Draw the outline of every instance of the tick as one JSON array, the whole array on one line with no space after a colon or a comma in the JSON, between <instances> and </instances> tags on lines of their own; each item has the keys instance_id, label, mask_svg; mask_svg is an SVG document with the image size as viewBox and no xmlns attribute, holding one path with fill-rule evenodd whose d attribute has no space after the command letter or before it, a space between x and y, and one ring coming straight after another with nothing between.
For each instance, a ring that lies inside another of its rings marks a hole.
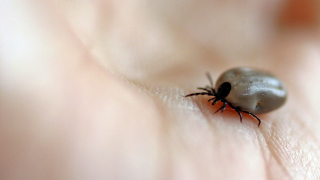
<instances>
[{"instance_id":1,"label":"tick","mask_svg":"<svg viewBox=\"0 0 320 180\"><path fill-rule=\"evenodd\" d=\"M213 97L207 101L210 102L211 100L213 105L220 101L224 104L214 113L220 112L219 111L223 112L225 109L227 104L233 109L237 112L240 117L240 121L242 124L242 113L245 113L251 115L259 121L258 126L259 127L261 122L260 118L255 114L264 114L279 108L283 105L286 99L287 95L287 91L283 83L279 79L272 75L266 72L260 70L249 68L234 68L224 72L216 81L215 87L213 87L212 79L209 73L206 74L211 86L197 88L203 92L192 93L185 96L185 97L202 95L211 96Z\"/></svg>"}]
</instances>

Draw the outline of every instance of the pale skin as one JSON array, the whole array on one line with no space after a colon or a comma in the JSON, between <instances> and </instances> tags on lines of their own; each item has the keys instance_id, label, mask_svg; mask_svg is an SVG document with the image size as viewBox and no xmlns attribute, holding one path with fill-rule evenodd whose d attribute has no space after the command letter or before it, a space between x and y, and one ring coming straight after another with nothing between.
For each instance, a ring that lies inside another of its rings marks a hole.
<instances>
[{"instance_id":1,"label":"pale skin","mask_svg":"<svg viewBox=\"0 0 320 180\"><path fill-rule=\"evenodd\" d=\"M218 1L135 1L27 1L17 0L2 3L0 22L0 88L0 156L1 162L0 179L191 179L319 179L320 175L320 95L320 59L320 39L317 26L319 14L312 14L305 19L288 18L280 13L294 7L269 1ZM259 116L262 122L259 128L254 118L244 114L242 124L236 112L228 107L224 113L213 114L221 105L212 106L207 101L210 97L202 96L183 98L186 94L199 91L195 88L210 85L204 73L210 72L214 82L224 70L237 66L245 66L261 68L274 74L286 84L289 93L286 105L275 111ZM306 12L319 12L319 6L315 1L307 0L311 5Z\"/></svg>"}]
</instances>

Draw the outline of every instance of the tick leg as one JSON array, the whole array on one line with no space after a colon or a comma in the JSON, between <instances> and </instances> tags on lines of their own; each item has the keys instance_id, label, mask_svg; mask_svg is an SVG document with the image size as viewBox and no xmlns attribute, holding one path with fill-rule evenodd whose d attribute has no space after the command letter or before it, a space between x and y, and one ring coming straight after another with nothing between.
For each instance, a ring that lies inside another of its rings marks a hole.
<instances>
[{"instance_id":1,"label":"tick leg","mask_svg":"<svg viewBox=\"0 0 320 180\"><path fill-rule=\"evenodd\" d=\"M237 108L235 108L235 109L238 114L240 118L240 122L242 123L242 115L239 109Z\"/></svg>"},{"instance_id":2,"label":"tick leg","mask_svg":"<svg viewBox=\"0 0 320 180\"><path fill-rule=\"evenodd\" d=\"M216 97L209 99L208 102L213 101Z\"/></svg>"},{"instance_id":3,"label":"tick leg","mask_svg":"<svg viewBox=\"0 0 320 180\"><path fill-rule=\"evenodd\" d=\"M207 88L198 87L197 89L207 91L208 93L212 93L212 90Z\"/></svg>"},{"instance_id":4,"label":"tick leg","mask_svg":"<svg viewBox=\"0 0 320 180\"><path fill-rule=\"evenodd\" d=\"M211 76L209 72L207 72L206 75L209 80L211 87L212 89L213 87L213 82Z\"/></svg>"},{"instance_id":5,"label":"tick leg","mask_svg":"<svg viewBox=\"0 0 320 180\"><path fill-rule=\"evenodd\" d=\"M227 102L223 102L225 103L214 113L220 112L218 111L222 110L222 112L223 112L226 106Z\"/></svg>"},{"instance_id":6,"label":"tick leg","mask_svg":"<svg viewBox=\"0 0 320 180\"><path fill-rule=\"evenodd\" d=\"M222 111L223 113L225 111L227 102L224 102L223 108Z\"/></svg>"},{"instance_id":7,"label":"tick leg","mask_svg":"<svg viewBox=\"0 0 320 180\"><path fill-rule=\"evenodd\" d=\"M212 91L215 95L216 93L213 87L208 86L204 87L211 90L211 93Z\"/></svg>"},{"instance_id":8,"label":"tick leg","mask_svg":"<svg viewBox=\"0 0 320 180\"><path fill-rule=\"evenodd\" d=\"M250 112L246 111L241 111L248 114L254 117L255 118L259 121L258 126L259 127L261 123L261 122L260 118L256 115Z\"/></svg>"},{"instance_id":9,"label":"tick leg","mask_svg":"<svg viewBox=\"0 0 320 180\"><path fill-rule=\"evenodd\" d=\"M198 93L192 93L184 96L184 97L195 96L202 95L206 95L213 96L213 94L206 92L202 92Z\"/></svg>"},{"instance_id":10,"label":"tick leg","mask_svg":"<svg viewBox=\"0 0 320 180\"><path fill-rule=\"evenodd\" d=\"M215 99L212 104L213 105L214 105L219 101L221 101L219 99Z\"/></svg>"}]
</instances>

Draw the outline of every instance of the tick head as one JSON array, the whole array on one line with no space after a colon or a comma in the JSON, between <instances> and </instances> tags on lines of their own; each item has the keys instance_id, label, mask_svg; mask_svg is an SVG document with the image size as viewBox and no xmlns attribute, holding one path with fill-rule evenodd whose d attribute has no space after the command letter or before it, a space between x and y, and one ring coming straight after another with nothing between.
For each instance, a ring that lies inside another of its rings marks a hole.
<instances>
[{"instance_id":1,"label":"tick head","mask_svg":"<svg viewBox=\"0 0 320 180\"><path fill-rule=\"evenodd\" d=\"M231 88L231 84L228 82L224 82L223 85L222 83L218 89L217 93L217 97L220 99L225 98L230 92Z\"/></svg>"}]
</instances>

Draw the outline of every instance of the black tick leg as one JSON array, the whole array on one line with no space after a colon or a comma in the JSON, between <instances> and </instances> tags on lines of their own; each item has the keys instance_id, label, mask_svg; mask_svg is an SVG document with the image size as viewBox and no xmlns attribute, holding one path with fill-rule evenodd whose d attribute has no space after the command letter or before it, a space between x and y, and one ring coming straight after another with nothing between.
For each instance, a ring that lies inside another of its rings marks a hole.
<instances>
[{"instance_id":1,"label":"black tick leg","mask_svg":"<svg viewBox=\"0 0 320 180\"><path fill-rule=\"evenodd\" d=\"M222 110L222 113L226 107L227 102L223 102L224 104L214 113L220 112L218 111Z\"/></svg>"},{"instance_id":2,"label":"black tick leg","mask_svg":"<svg viewBox=\"0 0 320 180\"><path fill-rule=\"evenodd\" d=\"M261 123L261 122L260 118L256 115L250 112L246 111L241 111L248 114L254 117L255 118L259 121L258 126L259 127Z\"/></svg>"},{"instance_id":3,"label":"black tick leg","mask_svg":"<svg viewBox=\"0 0 320 180\"><path fill-rule=\"evenodd\" d=\"M214 95L208 92L201 92L199 93L193 93L183 96L186 97L192 96L205 95L212 96Z\"/></svg>"}]
</instances>

